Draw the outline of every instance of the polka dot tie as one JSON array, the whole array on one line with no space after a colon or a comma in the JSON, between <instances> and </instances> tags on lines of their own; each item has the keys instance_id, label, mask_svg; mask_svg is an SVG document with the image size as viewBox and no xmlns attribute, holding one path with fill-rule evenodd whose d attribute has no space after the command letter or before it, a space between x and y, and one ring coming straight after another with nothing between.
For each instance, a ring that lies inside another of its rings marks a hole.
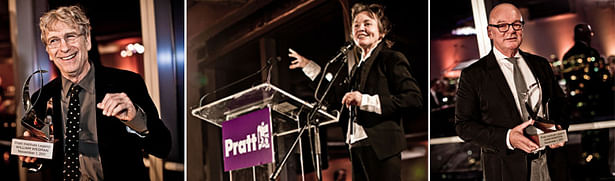
<instances>
[{"instance_id":1,"label":"polka dot tie","mask_svg":"<svg viewBox=\"0 0 615 181\"><path fill-rule=\"evenodd\" d=\"M79 170L79 153L78 149L79 143L79 133L80 129L79 124L80 110L79 91L82 89L77 85L73 85L69 93L70 94L69 101L68 111L66 125L66 130L65 134L66 136L64 150L65 154L64 161L64 167L63 172L64 176L64 180L78 180L81 174Z\"/></svg>"}]
</instances>

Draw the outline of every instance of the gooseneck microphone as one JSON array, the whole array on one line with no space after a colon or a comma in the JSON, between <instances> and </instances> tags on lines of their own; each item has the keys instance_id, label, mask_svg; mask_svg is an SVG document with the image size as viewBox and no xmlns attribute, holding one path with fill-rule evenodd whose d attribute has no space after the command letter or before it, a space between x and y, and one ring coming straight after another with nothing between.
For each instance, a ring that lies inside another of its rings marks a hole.
<instances>
[{"instance_id":1,"label":"gooseneck microphone","mask_svg":"<svg viewBox=\"0 0 615 181\"><path fill-rule=\"evenodd\" d=\"M332 63L336 61L341 57L345 55L350 49L354 47L354 43L351 41L347 41L344 46L342 46L338 52L338 54L332 59L331 59L329 63Z\"/></svg>"}]
</instances>

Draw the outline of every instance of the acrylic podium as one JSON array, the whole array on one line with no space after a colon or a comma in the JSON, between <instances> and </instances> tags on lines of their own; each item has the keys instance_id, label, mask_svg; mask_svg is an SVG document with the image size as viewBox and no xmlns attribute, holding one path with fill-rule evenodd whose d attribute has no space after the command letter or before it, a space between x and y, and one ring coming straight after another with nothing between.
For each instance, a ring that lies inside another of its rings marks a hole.
<instances>
[{"instance_id":1,"label":"acrylic podium","mask_svg":"<svg viewBox=\"0 0 615 181\"><path fill-rule=\"evenodd\" d=\"M312 109L312 105L268 83L264 83L192 110L192 115L218 127L222 128L222 154L224 162L224 170L230 173L230 180L267 180L282 160L288 151L297 152L296 157L285 164L278 180L296 180L298 175L303 175L303 161L311 161L302 159L301 147L308 146L299 144L294 150L289 150L300 129L304 124L308 114ZM337 122L339 114L334 115L320 109L314 117L319 123L319 127ZM302 171L297 174L297 170Z\"/></svg>"}]
</instances>

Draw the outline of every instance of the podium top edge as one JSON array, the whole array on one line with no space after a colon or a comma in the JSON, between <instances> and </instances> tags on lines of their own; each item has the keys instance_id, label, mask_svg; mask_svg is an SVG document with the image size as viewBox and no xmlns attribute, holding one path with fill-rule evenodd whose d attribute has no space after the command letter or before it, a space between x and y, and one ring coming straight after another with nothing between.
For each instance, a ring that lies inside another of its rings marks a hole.
<instances>
[{"instance_id":1,"label":"podium top edge","mask_svg":"<svg viewBox=\"0 0 615 181\"><path fill-rule=\"evenodd\" d=\"M196 117L219 127L221 127L221 124L204 116L200 114L202 110L235 98L237 98L251 91L262 89L270 89L276 92L278 92L299 103L302 104L311 109L314 106L307 102L302 100L287 92L271 84L267 83L263 83L258 85L241 91L220 99L199 107L192 109L191 114ZM319 114L320 113L332 119L337 119L336 117L322 110L319 110Z\"/></svg>"}]
</instances>

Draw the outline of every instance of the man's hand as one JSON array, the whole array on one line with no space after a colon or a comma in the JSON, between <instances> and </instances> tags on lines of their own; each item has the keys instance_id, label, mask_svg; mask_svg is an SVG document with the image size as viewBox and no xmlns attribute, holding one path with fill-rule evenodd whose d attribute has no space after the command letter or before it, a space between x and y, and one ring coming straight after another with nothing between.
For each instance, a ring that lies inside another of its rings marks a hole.
<instances>
[{"instance_id":1,"label":"man's hand","mask_svg":"<svg viewBox=\"0 0 615 181\"><path fill-rule=\"evenodd\" d=\"M357 91L353 91L345 94L342 100L342 104L346 105L347 107L352 106L360 106L361 104L362 99L362 95L361 93Z\"/></svg>"},{"instance_id":2,"label":"man's hand","mask_svg":"<svg viewBox=\"0 0 615 181\"><path fill-rule=\"evenodd\" d=\"M136 115L136 109L134 105L131 101L129 97L124 93L107 93L101 103L96 104L98 108L103 110L103 115L108 116L113 116L121 120L128 121L133 120Z\"/></svg>"},{"instance_id":3,"label":"man's hand","mask_svg":"<svg viewBox=\"0 0 615 181\"><path fill-rule=\"evenodd\" d=\"M20 154L19 159L19 160L27 163L33 163L38 159L35 157L31 157L21 156ZM29 137L30 135L30 133L28 131L24 131L23 136L25 137Z\"/></svg>"},{"instance_id":4,"label":"man's hand","mask_svg":"<svg viewBox=\"0 0 615 181\"><path fill-rule=\"evenodd\" d=\"M525 122L513 128L510 132L509 138L510 144L514 147L512 148L520 149L526 152L526 153L530 153L539 148L538 145L526 137L524 136L523 131L525 128L534 123L534 119L529 121Z\"/></svg>"},{"instance_id":5,"label":"man's hand","mask_svg":"<svg viewBox=\"0 0 615 181\"><path fill-rule=\"evenodd\" d=\"M289 67L290 69L303 68L312 60L310 60L302 56L293 50L289 48L289 52L288 56L291 57L295 58L297 59L292 61L290 66Z\"/></svg>"}]
</instances>

